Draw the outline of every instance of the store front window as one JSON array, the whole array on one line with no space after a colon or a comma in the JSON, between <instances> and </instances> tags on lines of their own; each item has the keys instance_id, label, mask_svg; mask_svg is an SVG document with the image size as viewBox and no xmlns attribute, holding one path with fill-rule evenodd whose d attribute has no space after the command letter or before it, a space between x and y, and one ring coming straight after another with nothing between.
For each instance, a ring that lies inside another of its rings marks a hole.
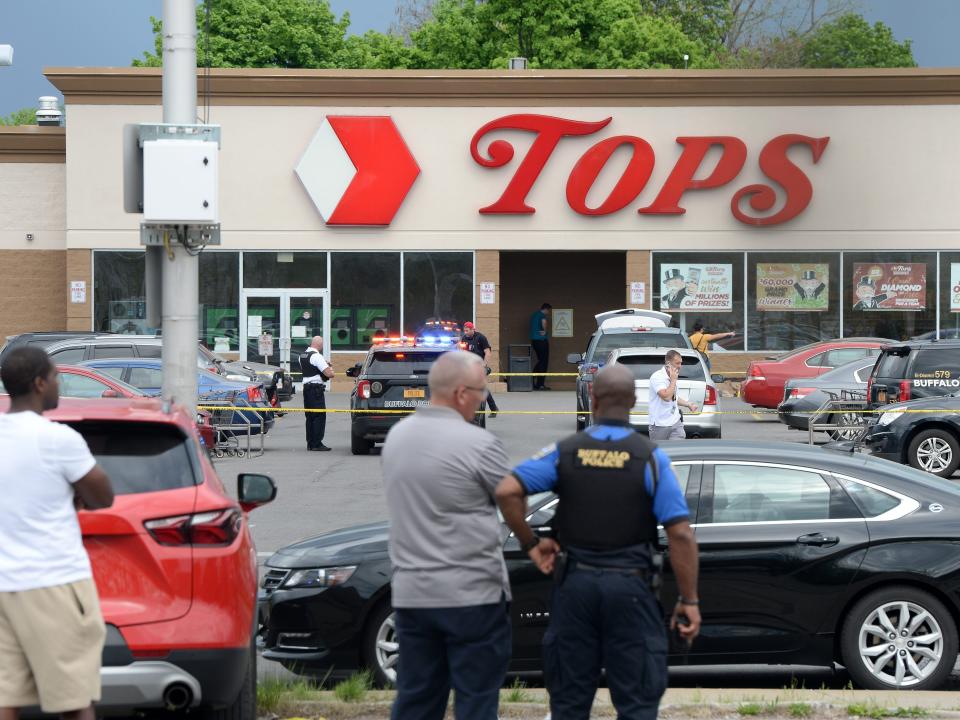
<instances>
[{"instance_id":1,"label":"store front window","mask_svg":"<svg viewBox=\"0 0 960 720\"><path fill-rule=\"evenodd\" d=\"M327 252L243 252L243 283L245 288L327 288Z\"/></svg>"},{"instance_id":2,"label":"store front window","mask_svg":"<svg viewBox=\"0 0 960 720\"><path fill-rule=\"evenodd\" d=\"M401 261L399 252L376 252L362 253L339 252L331 254L331 273L332 295L330 324L331 334L331 350L368 350L374 338L400 335L401 330L400 303L400 289Z\"/></svg>"},{"instance_id":3,"label":"store front window","mask_svg":"<svg viewBox=\"0 0 960 720\"><path fill-rule=\"evenodd\" d=\"M744 253L655 253L653 255L653 308L673 315L674 325L683 328L689 335L696 323L701 323L706 333L734 332L733 336L718 341L711 346L711 351L740 351L745 349L744 326L743 269Z\"/></svg>"},{"instance_id":4,"label":"store front window","mask_svg":"<svg viewBox=\"0 0 960 720\"><path fill-rule=\"evenodd\" d=\"M239 348L238 341L239 313L239 252L208 250L200 254L199 261L200 341L207 347L215 352L237 352Z\"/></svg>"},{"instance_id":5,"label":"store front window","mask_svg":"<svg viewBox=\"0 0 960 720\"><path fill-rule=\"evenodd\" d=\"M94 331L130 334L144 334L155 332L152 328L148 329L146 325L145 284L145 254L141 251L122 252L98 251L94 253L94 314L93 327Z\"/></svg>"},{"instance_id":6,"label":"store front window","mask_svg":"<svg viewBox=\"0 0 960 720\"><path fill-rule=\"evenodd\" d=\"M960 253L949 253L945 252L940 254L939 292L940 302L940 339L960 339ZM928 333L929 337L933 337L933 333Z\"/></svg>"},{"instance_id":7,"label":"store front window","mask_svg":"<svg viewBox=\"0 0 960 720\"><path fill-rule=\"evenodd\" d=\"M404 290L404 331L409 334L417 333L426 322L437 320L449 320L460 324L473 318L473 254L468 252L407 252L403 254Z\"/></svg>"},{"instance_id":8,"label":"store front window","mask_svg":"<svg viewBox=\"0 0 960 720\"><path fill-rule=\"evenodd\" d=\"M840 253L748 253L747 261L749 349L753 351L787 351L813 342L839 337L841 292Z\"/></svg>"},{"instance_id":9,"label":"store front window","mask_svg":"<svg viewBox=\"0 0 960 720\"><path fill-rule=\"evenodd\" d=\"M905 253L880 252L876 253L844 253L844 337L874 337L902 340L936 330L936 253Z\"/></svg>"}]
</instances>

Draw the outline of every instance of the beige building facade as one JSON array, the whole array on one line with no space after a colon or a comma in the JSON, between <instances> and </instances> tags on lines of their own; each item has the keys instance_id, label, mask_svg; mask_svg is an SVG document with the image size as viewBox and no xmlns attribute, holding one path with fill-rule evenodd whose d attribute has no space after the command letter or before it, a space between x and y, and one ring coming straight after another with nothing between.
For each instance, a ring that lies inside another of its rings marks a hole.
<instances>
[{"instance_id":1,"label":"beige building facade","mask_svg":"<svg viewBox=\"0 0 960 720\"><path fill-rule=\"evenodd\" d=\"M685 330L698 323L735 334L715 348L715 369L741 372L751 358L838 336L908 337L960 332L960 203L956 202L960 163L960 70L909 70L752 72L421 72L214 70L198 105L223 132L219 159L222 244L201 255L201 341L229 355L255 354L257 330L272 329L276 358L316 331L327 336L335 366L352 364L375 335L411 334L433 320L475 321L492 342L505 369L509 345L527 345L530 314L544 302L564 311L553 329L550 371L570 371L564 356L585 349L597 312L627 305L669 310ZM0 335L58 328L142 333L145 323L139 216L123 212L122 131L125 124L161 121L160 73L153 69L65 68L46 71L66 99L66 128L0 128Z\"/></svg>"}]
</instances>

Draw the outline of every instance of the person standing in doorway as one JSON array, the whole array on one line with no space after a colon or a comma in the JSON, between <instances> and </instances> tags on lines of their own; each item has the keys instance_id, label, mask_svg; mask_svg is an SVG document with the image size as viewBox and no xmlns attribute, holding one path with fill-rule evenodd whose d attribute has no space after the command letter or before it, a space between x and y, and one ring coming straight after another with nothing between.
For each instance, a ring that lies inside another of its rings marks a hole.
<instances>
[{"instance_id":1,"label":"person standing in doorway","mask_svg":"<svg viewBox=\"0 0 960 720\"><path fill-rule=\"evenodd\" d=\"M533 390L551 390L545 384L545 377L542 373L548 372L549 362L549 317L552 306L548 303L543 303L540 309L531 315L530 326L530 341L537 358L537 362L533 369L534 374L533 385Z\"/></svg>"},{"instance_id":2,"label":"person standing in doorway","mask_svg":"<svg viewBox=\"0 0 960 720\"><path fill-rule=\"evenodd\" d=\"M109 508L114 496L109 478L95 460L82 436L74 429L42 417L43 412L57 407L59 398L58 372L47 354L37 347L24 346L11 350L0 369L0 378L10 396L10 411L0 416L0 487L4 500L0 507L0 719L16 720L19 707L39 705L44 712L75 720L95 720L94 703L101 698L101 658L106 632L89 558L84 547L76 510Z\"/></svg>"},{"instance_id":3,"label":"person standing in doorway","mask_svg":"<svg viewBox=\"0 0 960 720\"><path fill-rule=\"evenodd\" d=\"M483 333L477 331L473 322L467 321L463 327L463 334L461 341L467 350L479 356L484 362L486 375L489 375L491 371L490 362L492 351L489 341ZM487 399L487 404L491 412L489 416L492 419L497 417L498 407L492 393L488 388Z\"/></svg>"},{"instance_id":4,"label":"person standing in doorway","mask_svg":"<svg viewBox=\"0 0 960 720\"><path fill-rule=\"evenodd\" d=\"M509 469L506 452L497 437L472 423L487 390L482 361L471 352L445 352L433 363L428 376L431 402L390 429L382 451L385 497L390 523L388 547L392 566L391 597L399 646L397 693L391 716L393 720L443 720L451 688L455 691L455 717L459 720L496 720L499 696L511 655L510 593L494 497L497 484Z\"/></svg>"},{"instance_id":5,"label":"person standing in doorway","mask_svg":"<svg viewBox=\"0 0 960 720\"><path fill-rule=\"evenodd\" d=\"M303 396L306 419L305 419L307 447L308 451L329 451L332 449L323 443L326 422L325 399L326 380L334 378L334 372L323 356L323 337L314 336L309 347L298 357L303 379ZM310 410L321 410L321 412L310 412Z\"/></svg>"},{"instance_id":6,"label":"person standing in doorway","mask_svg":"<svg viewBox=\"0 0 960 720\"><path fill-rule=\"evenodd\" d=\"M686 438L680 406L685 407L695 414L700 406L677 396L677 385L682 364L682 356L675 349L666 352L664 367L654 372L649 381L648 415L649 419L649 437L653 442Z\"/></svg>"}]
</instances>

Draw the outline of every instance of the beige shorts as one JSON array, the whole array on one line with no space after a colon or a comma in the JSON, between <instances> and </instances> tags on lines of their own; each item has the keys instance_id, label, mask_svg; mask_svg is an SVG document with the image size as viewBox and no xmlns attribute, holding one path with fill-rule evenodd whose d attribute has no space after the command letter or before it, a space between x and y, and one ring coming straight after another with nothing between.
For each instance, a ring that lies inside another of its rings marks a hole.
<instances>
[{"instance_id":1,"label":"beige shorts","mask_svg":"<svg viewBox=\"0 0 960 720\"><path fill-rule=\"evenodd\" d=\"M21 707L39 704L45 713L58 713L82 709L100 699L100 670L105 631L95 584L90 579L62 585L19 592L0 592L0 682L0 707Z\"/></svg>"}]
</instances>

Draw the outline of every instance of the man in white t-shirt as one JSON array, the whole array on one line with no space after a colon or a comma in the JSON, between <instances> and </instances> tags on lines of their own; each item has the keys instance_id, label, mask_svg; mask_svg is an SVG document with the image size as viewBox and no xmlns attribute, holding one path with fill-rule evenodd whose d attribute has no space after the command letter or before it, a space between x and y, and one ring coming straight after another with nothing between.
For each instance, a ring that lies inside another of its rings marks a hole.
<instances>
[{"instance_id":1,"label":"man in white t-shirt","mask_svg":"<svg viewBox=\"0 0 960 720\"><path fill-rule=\"evenodd\" d=\"M652 442L686 438L679 407L683 406L696 413L698 405L677 396L677 383L682 362L682 356L676 350L670 350L666 353L664 367L654 372L649 381L648 415L649 419L649 436Z\"/></svg>"},{"instance_id":2,"label":"man in white t-shirt","mask_svg":"<svg viewBox=\"0 0 960 720\"><path fill-rule=\"evenodd\" d=\"M95 720L93 703L100 699L100 668L105 629L88 556L82 542L77 510L110 507L114 495L108 477L95 461L81 435L70 427L44 419L40 413L57 407L59 396L58 372L49 357L39 348L27 346L9 351L0 370L0 377L11 399L9 411L0 416L0 567L0 720L17 718L18 708L40 704L43 711L73 720Z\"/></svg>"},{"instance_id":3,"label":"man in white t-shirt","mask_svg":"<svg viewBox=\"0 0 960 720\"><path fill-rule=\"evenodd\" d=\"M303 397L306 419L306 438L309 451L329 451L332 449L323 443L326 422L325 403L326 381L334 376L334 372L323 355L323 339L320 335L312 338L311 344L299 358L303 381ZM309 412L309 410L321 410L321 412Z\"/></svg>"}]
</instances>

